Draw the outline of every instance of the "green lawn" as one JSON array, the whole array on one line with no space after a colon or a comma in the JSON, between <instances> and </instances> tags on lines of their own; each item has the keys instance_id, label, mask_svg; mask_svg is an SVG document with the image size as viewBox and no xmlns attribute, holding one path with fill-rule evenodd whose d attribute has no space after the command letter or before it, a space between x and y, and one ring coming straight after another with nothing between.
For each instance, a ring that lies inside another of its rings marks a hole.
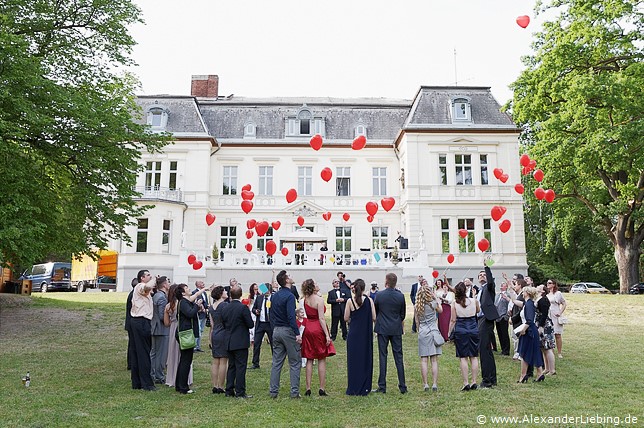
<instances>
[{"instance_id":1,"label":"green lawn","mask_svg":"<svg viewBox=\"0 0 644 428\"><path fill-rule=\"evenodd\" d=\"M422 427L433 426L477 426L477 415L485 415L490 426L492 416L582 416L637 416L639 425L644 424L643 399L644 375L641 366L644 337L641 332L644 319L644 296L603 296L567 295L569 324L564 335L564 359L557 359L557 376L541 384L516 384L520 364L507 357L496 356L499 384L498 388L461 393L458 363L452 344L445 345L440 362L439 393L423 393L420 375L416 336L410 333L411 324L407 321L404 348L408 395L398 394L395 368L390 354L387 394L364 397L344 396L346 385L346 349L343 340L336 343L337 355L329 359L327 390L331 397L290 400L288 396L288 371L283 371L280 399L272 400L268 395L270 352L263 348L261 369L247 372L248 393L255 397L246 401L211 394L209 353L195 354L193 395L180 395L171 388L164 387L155 392L133 391L130 387L129 373L126 369L126 333L123 329L125 293L49 293L31 297L0 295L0 425L44 427L63 426L220 426L227 427L263 426L363 427L378 426ZM22 385L21 378L29 369L32 381L28 389ZM374 342L374 388L377 378L377 346ZM564 426L583 425L573 423L541 423L540 426ZM536 423L512 424L508 426L532 426ZM304 374L302 370L301 388L304 393ZM314 375L313 388L319 387ZM601 424L588 423L583 426L597 426Z\"/></svg>"}]
</instances>

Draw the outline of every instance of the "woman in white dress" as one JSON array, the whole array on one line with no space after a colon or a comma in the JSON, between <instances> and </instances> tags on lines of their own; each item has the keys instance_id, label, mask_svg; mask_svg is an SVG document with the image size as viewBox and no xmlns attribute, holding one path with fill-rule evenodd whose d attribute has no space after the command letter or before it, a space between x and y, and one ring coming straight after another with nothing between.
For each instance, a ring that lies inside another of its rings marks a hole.
<instances>
[{"instance_id":1,"label":"woman in white dress","mask_svg":"<svg viewBox=\"0 0 644 428\"><path fill-rule=\"evenodd\" d=\"M564 328L564 322L565 318L563 314L567 306L567 304L562 294L558 289L558 283L553 279L549 279L547 282L548 296L550 303L550 319L552 320L557 350L559 358L563 358L562 351L562 336Z\"/></svg>"}]
</instances>

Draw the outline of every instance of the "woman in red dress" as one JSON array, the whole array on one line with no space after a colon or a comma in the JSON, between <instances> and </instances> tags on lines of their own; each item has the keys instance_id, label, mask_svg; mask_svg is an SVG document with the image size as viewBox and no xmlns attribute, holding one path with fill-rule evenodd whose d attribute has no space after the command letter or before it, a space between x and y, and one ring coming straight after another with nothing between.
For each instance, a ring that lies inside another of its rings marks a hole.
<instances>
[{"instance_id":1,"label":"woman in red dress","mask_svg":"<svg viewBox=\"0 0 644 428\"><path fill-rule=\"evenodd\" d=\"M313 366L313 360L318 359L318 372L320 385L319 396L328 396L325 390L326 382L326 357L335 355L336 352L330 337L324 314L326 309L323 299L316 294L315 289L315 283L313 279L308 279L303 282L301 289L304 296L304 308L307 318L306 327L303 333L302 338L301 354L302 358L307 358L306 369L306 389L305 396L311 396L311 386Z\"/></svg>"}]
</instances>

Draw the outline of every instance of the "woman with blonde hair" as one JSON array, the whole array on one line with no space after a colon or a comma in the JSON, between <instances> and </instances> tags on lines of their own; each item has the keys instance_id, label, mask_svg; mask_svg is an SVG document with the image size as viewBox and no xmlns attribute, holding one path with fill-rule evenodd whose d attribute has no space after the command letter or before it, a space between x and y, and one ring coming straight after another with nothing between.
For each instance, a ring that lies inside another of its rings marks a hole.
<instances>
[{"instance_id":1,"label":"woman with blonde hair","mask_svg":"<svg viewBox=\"0 0 644 428\"><path fill-rule=\"evenodd\" d=\"M537 369L537 377L533 382L542 382L545 378L542 372L544 364L541 350L539 334L535 321L536 313L534 300L535 301L537 295L537 291L535 287L528 286L522 289L522 293L525 300L525 303L521 312L521 317L523 322L515 331L519 337L519 344L518 349L521 360L521 376L518 383L526 383L528 378L527 372L530 365Z\"/></svg>"},{"instance_id":2,"label":"woman with blonde hair","mask_svg":"<svg viewBox=\"0 0 644 428\"><path fill-rule=\"evenodd\" d=\"M414 307L416 324L418 327L418 344L419 354L421 361L421 375L423 382L425 391L429 391L428 378L428 359L431 360L432 374L432 391L437 392L438 370L438 356L442 354L442 344L445 342L438 328L438 322L437 313L440 314L443 310L442 306L428 285L424 278L416 297L416 302Z\"/></svg>"},{"instance_id":3,"label":"woman with blonde hair","mask_svg":"<svg viewBox=\"0 0 644 428\"><path fill-rule=\"evenodd\" d=\"M477 390L477 381L479 366L478 358L479 350L479 334L476 314L481 311L478 300L466 296L466 286L464 282L459 282L455 287L455 300L452 304L451 310L450 331L450 338L454 334L454 340L456 351L456 355L460 360L460 366L463 382L463 386L461 391ZM468 360L471 367L472 384L469 383L468 374Z\"/></svg>"},{"instance_id":4,"label":"woman with blonde hair","mask_svg":"<svg viewBox=\"0 0 644 428\"><path fill-rule=\"evenodd\" d=\"M307 358L306 369L306 389L305 396L311 396L311 386L313 366L313 360L318 359L318 373L320 385L319 396L327 396L326 389L326 358L335 355L336 351L331 340L324 313L326 309L324 301L315 291L316 285L314 279L307 279L302 284L301 289L304 296L304 308L307 318L306 327L302 335L301 358Z\"/></svg>"},{"instance_id":5,"label":"woman with blonde hair","mask_svg":"<svg viewBox=\"0 0 644 428\"><path fill-rule=\"evenodd\" d=\"M548 292L548 298L550 302L550 317L553 323L556 345L559 358L563 358L562 351L562 336L564 328L565 318L563 314L567 306L567 304L562 294L558 289L558 285L557 281L553 279L549 279L546 284Z\"/></svg>"}]
</instances>

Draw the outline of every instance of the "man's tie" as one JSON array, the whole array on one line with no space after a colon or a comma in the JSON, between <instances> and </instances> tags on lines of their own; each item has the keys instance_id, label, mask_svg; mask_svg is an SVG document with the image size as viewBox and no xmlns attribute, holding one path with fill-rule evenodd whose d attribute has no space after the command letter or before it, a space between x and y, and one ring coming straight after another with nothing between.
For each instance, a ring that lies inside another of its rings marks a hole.
<instances>
[{"instance_id":1,"label":"man's tie","mask_svg":"<svg viewBox=\"0 0 644 428\"><path fill-rule=\"evenodd\" d=\"M263 309L265 322L269 322L269 317L266 302L267 302L269 298L267 297L266 296L263 300Z\"/></svg>"}]
</instances>

